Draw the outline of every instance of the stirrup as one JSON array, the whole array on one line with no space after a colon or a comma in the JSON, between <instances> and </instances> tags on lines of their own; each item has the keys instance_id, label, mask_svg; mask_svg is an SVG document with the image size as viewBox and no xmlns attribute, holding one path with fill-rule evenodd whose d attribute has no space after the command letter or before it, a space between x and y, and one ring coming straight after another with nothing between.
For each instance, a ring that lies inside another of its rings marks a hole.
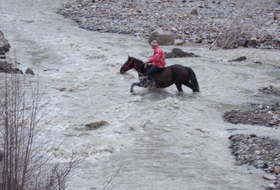
<instances>
[{"instance_id":1,"label":"stirrup","mask_svg":"<svg viewBox=\"0 0 280 190\"><path fill-rule=\"evenodd\" d=\"M151 88L157 87L156 86L156 84L153 78L152 80L148 80L146 84L146 87Z\"/></svg>"}]
</instances>

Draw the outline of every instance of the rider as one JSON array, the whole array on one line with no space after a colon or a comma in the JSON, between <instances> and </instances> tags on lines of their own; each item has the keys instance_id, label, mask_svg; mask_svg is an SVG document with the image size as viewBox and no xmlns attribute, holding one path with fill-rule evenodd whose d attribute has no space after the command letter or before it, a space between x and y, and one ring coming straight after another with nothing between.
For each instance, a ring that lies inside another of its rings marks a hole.
<instances>
[{"instance_id":1,"label":"rider","mask_svg":"<svg viewBox=\"0 0 280 190\"><path fill-rule=\"evenodd\" d=\"M154 49L154 52L152 57L144 63L146 68L148 63L152 63L153 65L148 71L147 73L148 77L148 83L150 86L155 85L155 83L153 75L156 72L164 68L166 64L165 59L165 55L162 49L158 46L158 42L155 40L153 40L150 45L151 45L152 49Z\"/></svg>"}]
</instances>

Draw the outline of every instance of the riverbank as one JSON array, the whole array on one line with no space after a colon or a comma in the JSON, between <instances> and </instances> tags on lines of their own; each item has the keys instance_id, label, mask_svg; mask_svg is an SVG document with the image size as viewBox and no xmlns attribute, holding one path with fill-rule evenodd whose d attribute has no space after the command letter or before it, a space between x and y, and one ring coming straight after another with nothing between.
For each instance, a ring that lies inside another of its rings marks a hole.
<instances>
[{"instance_id":1,"label":"riverbank","mask_svg":"<svg viewBox=\"0 0 280 190\"><path fill-rule=\"evenodd\" d=\"M66 18L71 19L78 23L81 28L94 31L133 35L137 37L148 38L151 32L158 28L168 31L173 35L175 39L180 39L187 43L198 43L211 44L215 42L218 47L234 48L239 46L263 48L268 49L280 49L280 12L278 0L260 1L236 0L231 1L209 0L194 1L192 0L154 0L150 1L142 0L135 1L119 0L109 0L97 1L88 0L86 1L77 1L65 4L65 6L57 12Z\"/></svg>"}]
</instances>

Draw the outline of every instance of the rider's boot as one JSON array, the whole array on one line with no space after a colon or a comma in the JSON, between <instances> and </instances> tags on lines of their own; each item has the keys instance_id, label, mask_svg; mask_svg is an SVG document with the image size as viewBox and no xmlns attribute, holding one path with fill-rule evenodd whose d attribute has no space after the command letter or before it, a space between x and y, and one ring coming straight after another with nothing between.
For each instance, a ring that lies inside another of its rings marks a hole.
<instances>
[{"instance_id":1,"label":"rider's boot","mask_svg":"<svg viewBox=\"0 0 280 190\"><path fill-rule=\"evenodd\" d=\"M146 84L148 88L152 88L156 86L156 84L154 80L155 79L150 79L146 82L148 83Z\"/></svg>"},{"instance_id":2,"label":"rider's boot","mask_svg":"<svg viewBox=\"0 0 280 190\"><path fill-rule=\"evenodd\" d=\"M153 79L150 80L150 85L153 86L155 86L155 80Z\"/></svg>"}]
</instances>

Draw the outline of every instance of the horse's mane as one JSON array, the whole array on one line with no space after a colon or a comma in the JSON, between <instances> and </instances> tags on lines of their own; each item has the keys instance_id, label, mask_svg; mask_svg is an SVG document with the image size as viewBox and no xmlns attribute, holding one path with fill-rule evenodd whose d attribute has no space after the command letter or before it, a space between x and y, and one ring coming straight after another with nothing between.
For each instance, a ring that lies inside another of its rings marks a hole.
<instances>
[{"instance_id":1,"label":"horse's mane","mask_svg":"<svg viewBox=\"0 0 280 190\"><path fill-rule=\"evenodd\" d=\"M130 57L130 58L136 60L134 61L142 63L144 62L134 57Z\"/></svg>"}]
</instances>

